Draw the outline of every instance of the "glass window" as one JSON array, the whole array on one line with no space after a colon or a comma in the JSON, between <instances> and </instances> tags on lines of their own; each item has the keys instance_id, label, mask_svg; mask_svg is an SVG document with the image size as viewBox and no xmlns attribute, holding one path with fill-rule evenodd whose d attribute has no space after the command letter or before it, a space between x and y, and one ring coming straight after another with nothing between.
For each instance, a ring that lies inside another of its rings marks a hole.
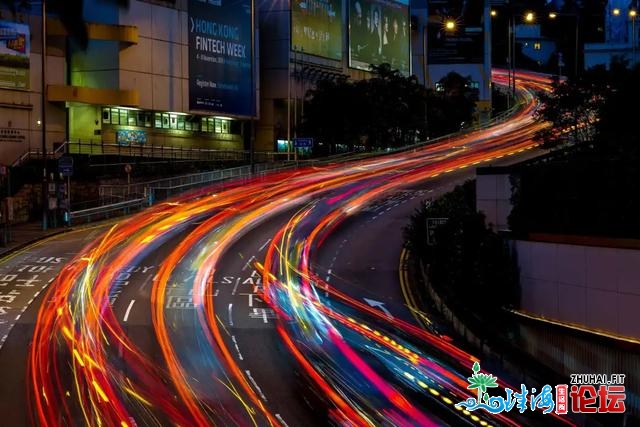
<instances>
[{"instance_id":1,"label":"glass window","mask_svg":"<svg viewBox=\"0 0 640 427\"><path fill-rule=\"evenodd\" d=\"M222 133L222 120L220 119L214 119L215 126L214 131L216 133Z\"/></svg>"},{"instance_id":2,"label":"glass window","mask_svg":"<svg viewBox=\"0 0 640 427\"><path fill-rule=\"evenodd\" d=\"M177 115L171 114L169 116L169 128L172 129L177 129Z\"/></svg>"},{"instance_id":3,"label":"glass window","mask_svg":"<svg viewBox=\"0 0 640 427\"><path fill-rule=\"evenodd\" d=\"M120 125L127 125L128 123L128 111L126 110L119 110L120 116L120 122L119 120Z\"/></svg>"},{"instance_id":4,"label":"glass window","mask_svg":"<svg viewBox=\"0 0 640 427\"><path fill-rule=\"evenodd\" d=\"M116 108L111 108L111 124L119 124L119 110Z\"/></svg>"},{"instance_id":5,"label":"glass window","mask_svg":"<svg viewBox=\"0 0 640 427\"><path fill-rule=\"evenodd\" d=\"M169 115L166 113L162 113L162 128L164 129L168 129L169 127Z\"/></svg>"},{"instance_id":6,"label":"glass window","mask_svg":"<svg viewBox=\"0 0 640 427\"><path fill-rule=\"evenodd\" d=\"M145 120L145 113L141 111L138 111L137 114L137 120L138 126L144 126Z\"/></svg>"},{"instance_id":7,"label":"glass window","mask_svg":"<svg viewBox=\"0 0 640 427\"><path fill-rule=\"evenodd\" d=\"M162 128L162 120L161 113L155 113L154 116L154 127L157 128Z\"/></svg>"},{"instance_id":8,"label":"glass window","mask_svg":"<svg viewBox=\"0 0 640 427\"><path fill-rule=\"evenodd\" d=\"M102 122L107 124L111 122L110 108L103 108L102 111Z\"/></svg>"},{"instance_id":9,"label":"glass window","mask_svg":"<svg viewBox=\"0 0 640 427\"><path fill-rule=\"evenodd\" d=\"M128 114L127 124L130 126L137 126L138 124L138 113L135 111L129 111Z\"/></svg>"},{"instance_id":10,"label":"glass window","mask_svg":"<svg viewBox=\"0 0 640 427\"><path fill-rule=\"evenodd\" d=\"M185 116L181 115L180 115L178 116L177 117L177 129L180 130L185 130Z\"/></svg>"}]
</instances>

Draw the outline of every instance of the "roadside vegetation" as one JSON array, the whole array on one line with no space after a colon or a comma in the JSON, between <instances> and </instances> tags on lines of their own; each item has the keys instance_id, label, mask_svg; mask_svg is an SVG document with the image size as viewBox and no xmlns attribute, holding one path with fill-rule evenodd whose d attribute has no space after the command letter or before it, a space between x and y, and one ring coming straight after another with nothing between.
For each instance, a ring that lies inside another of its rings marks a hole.
<instances>
[{"instance_id":1,"label":"roadside vegetation","mask_svg":"<svg viewBox=\"0 0 640 427\"><path fill-rule=\"evenodd\" d=\"M544 104L536 120L551 122L552 126L540 132L536 137L552 152L541 159L526 163L512 176L513 192L513 209L508 222L512 231L518 238L534 232L630 238L640 238L640 134L635 127L637 109L633 108L640 96L640 68L629 69L622 61L614 61L608 69L598 67L585 72L581 78L555 83L552 93L541 93Z\"/></svg>"},{"instance_id":2,"label":"roadside vegetation","mask_svg":"<svg viewBox=\"0 0 640 427\"><path fill-rule=\"evenodd\" d=\"M343 151L365 150L374 151L403 146L449 134L471 125L474 121L478 90L474 88L470 78L454 72L447 74L437 85L437 89L425 88L415 76L404 76L387 64L372 66L373 78L356 81L344 75L336 79L319 80L313 88L306 93L304 104L304 113L299 133L315 138L314 155L325 155ZM497 100L496 105L501 108L507 104L505 92L495 89L494 93Z\"/></svg>"},{"instance_id":3,"label":"roadside vegetation","mask_svg":"<svg viewBox=\"0 0 640 427\"><path fill-rule=\"evenodd\" d=\"M457 314L461 313L471 321L480 320L498 324L505 318L503 307L515 307L519 300L518 271L516 261L506 241L486 224L484 214L476 211L475 192L475 180L469 180L443 196L423 206L413 214L404 230L405 241L416 260L420 261L428 273L428 281L438 293ZM446 219L444 223L432 228L431 224L435 218ZM426 299L426 288L419 291Z\"/></svg>"}]
</instances>

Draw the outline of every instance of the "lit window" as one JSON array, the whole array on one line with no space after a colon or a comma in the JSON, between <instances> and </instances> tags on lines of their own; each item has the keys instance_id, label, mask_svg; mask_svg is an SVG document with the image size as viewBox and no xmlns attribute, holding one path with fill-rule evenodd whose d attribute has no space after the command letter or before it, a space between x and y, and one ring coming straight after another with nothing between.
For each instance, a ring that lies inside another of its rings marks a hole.
<instances>
[{"instance_id":1,"label":"lit window","mask_svg":"<svg viewBox=\"0 0 640 427\"><path fill-rule=\"evenodd\" d=\"M535 43L534 44L534 50L541 50L541 43L537 42Z\"/></svg>"}]
</instances>

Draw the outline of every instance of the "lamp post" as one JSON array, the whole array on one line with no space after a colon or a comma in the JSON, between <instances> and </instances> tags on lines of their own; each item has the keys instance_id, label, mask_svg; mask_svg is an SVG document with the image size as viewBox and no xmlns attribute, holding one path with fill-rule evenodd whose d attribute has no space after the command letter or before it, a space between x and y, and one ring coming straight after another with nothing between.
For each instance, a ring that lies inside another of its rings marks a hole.
<instances>
[{"instance_id":1,"label":"lamp post","mask_svg":"<svg viewBox=\"0 0 640 427\"><path fill-rule=\"evenodd\" d=\"M632 47L632 67L634 67L636 62L636 53L635 55L636 47L636 38L637 38L635 26L635 22L637 14L637 11L634 9L630 9L628 13L630 18L631 18L632 28L632 35L631 39Z\"/></svg>"},{"instance_id":2,"label":"lamp post","mask_svg":"<svg viewBox=\"0 0 640 427\"><path fill-rule=\"evenodd\" d=\"M553 20L560 16L571 16L575 17L575 42L574 63L574 76L578 75L579 51L579 25L580 17L579 13L571 13L549 12L549 18Z\"/></svg>"},{"instance_id":3,"label":"lamp post","mask_svg":"<svg viewBox=\"0 0 640 427\"><path fill-rule=\"evenodd\" d=\"M46 37L46 30L47 26L46 19L46 1L42 0L41 5L41 12L42 16L41 23L41 39L42 49L41 72L41 122L42 138L41 142L43 174L42 195L42 229L47 231L48 225L48 217L47 213L48 207L48 193L47 170L47 158L46 135L46 50L47 46Z\"/></svg>"}]
</instances>

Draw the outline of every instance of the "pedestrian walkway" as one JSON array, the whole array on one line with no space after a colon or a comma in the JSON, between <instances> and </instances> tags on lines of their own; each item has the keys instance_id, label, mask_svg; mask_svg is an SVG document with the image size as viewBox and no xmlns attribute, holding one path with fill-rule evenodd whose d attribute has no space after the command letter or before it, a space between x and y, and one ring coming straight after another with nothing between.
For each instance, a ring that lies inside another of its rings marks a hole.
<instances>
[{"instance_id":1,"label":"pedestrian walkway","mask_svg":"<svg viewBox=\"0 0 640 427\"><path fill-rule=\"evenodd\" d=\"M0 258L1 258L38 241L48 237L69 231L73 228L67 227L62 227L43 229L41 222L26 222L28 223L11 224L11 225L0 229Z\"/></svg>"}]
</instances>

